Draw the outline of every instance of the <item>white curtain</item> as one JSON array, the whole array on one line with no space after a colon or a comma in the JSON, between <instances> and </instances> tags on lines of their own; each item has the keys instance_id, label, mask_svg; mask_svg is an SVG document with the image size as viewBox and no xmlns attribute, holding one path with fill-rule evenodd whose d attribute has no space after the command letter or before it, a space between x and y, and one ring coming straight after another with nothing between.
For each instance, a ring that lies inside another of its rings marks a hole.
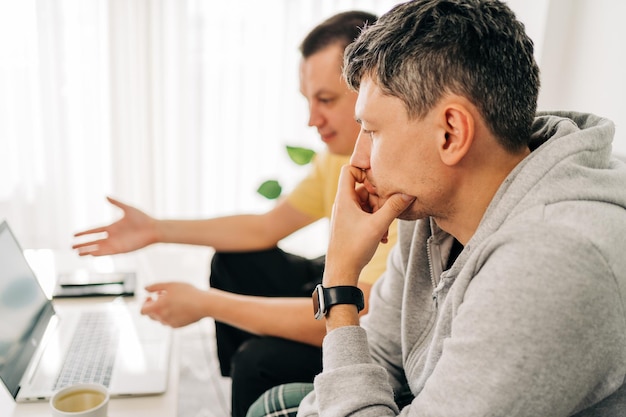
<instances>
[{"instance_id":1,"label":"white curtain","mask_svg":"<svg viewBox=\"0 0 626 417\"><path fill-rule=\"evenodd\" d=\"M193 218L268 209L273 203L256 194L256 188L264 179L277 178L289 189L305 171L289 162L283 149L287 143L320 148L318 136L307 127L306 101L298 94L298 43L313 26L335 12L357 8L381 14L392 6L394 1L240 0L221 2L202 0L0 0L0 132L2 159L0 163L0 219L7 219L26 247L68 248L73 232L115 219L120 213L104 201L109 194L159 217Z\"/></svg>"},{"instance_id":2,"label":"white curtain","mask_svg":"<svg viewBox=\"0 0 626 417\"><path fill-rule=\"evenodd\" d=\"M298 92L299 42L315 24L337 12L356 8L382 14L398 2L389 0L231 0L227 2L205 0L0 0L0 219L8 220L25 247L69 248L72 232L113 220L120 214L104 201L109 194L159 217L193 218L266 210L273 204L254 192L264 179L278 178L289 190L307 170L292 164L283 150L286 143L321 149L316 132L307 127L307 105ZM541 102L552 107L573 107L585 101L585 90L580 88L582 68L591 68L580 48L593 48L596 65L608 56L614 69L607 78L588 81L612 86L614 118L624 117L626 92L623 82L624 54L601 49L602 43L581 42L573 28L585 28L585 36L592 37L619 2L582 0L518 0L509 2L525 24L536 43L542 72L552 78L543 81L546 93ZM613 39L623 39L626 29L618 24L597 33L610 33ZM567 83L560 76L555 87L555 74L578 74ZM566 67L555 51L570 51ZM556 36L559 28L569 31L567 36ZM592 106L580 110L602 111Z\"/></svg>"}]
</instances>

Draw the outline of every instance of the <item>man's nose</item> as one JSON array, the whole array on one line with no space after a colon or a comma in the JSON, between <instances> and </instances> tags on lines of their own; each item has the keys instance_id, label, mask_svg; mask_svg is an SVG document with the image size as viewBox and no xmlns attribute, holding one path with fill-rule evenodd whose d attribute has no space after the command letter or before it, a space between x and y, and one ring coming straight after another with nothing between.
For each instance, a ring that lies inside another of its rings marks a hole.
<instances>
[{"instance_id":1,"label":"man's nose","mask_svg":"<svg viewBox=\"0 0 626 417\"><path fill-rule=\"evenodd\" d=\"M319 127L323 125L325 119L322 113L317 107L316 105L312 105L309 109L309 117L308 126L313 127Z\"/></svg>"},{"instance_id":2,"label":"man's nose","mask_svg":"<svg viewBox=\"0 0 626 417\"><path fill-rule=\"evenodd\" d=\"M350 165L363 169L369 169L369 161L370 153L369 149L371 141L367 134L361 129L357 138L353 152L350 159Z\"/></svg>"}]
</instances>

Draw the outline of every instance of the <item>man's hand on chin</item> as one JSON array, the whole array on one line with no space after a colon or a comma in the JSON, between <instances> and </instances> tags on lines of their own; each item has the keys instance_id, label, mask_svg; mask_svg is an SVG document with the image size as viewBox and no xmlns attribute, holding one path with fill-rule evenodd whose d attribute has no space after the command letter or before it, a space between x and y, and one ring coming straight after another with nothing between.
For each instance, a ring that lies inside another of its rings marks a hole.
<instances>
[{"instance_id":1,"label":"man's hand on chin","mask_svg":"<svg viewBox=\"0 0 626 417\"><path fill-rule=\"evenodd\" d=\"M396 193L384 201L371 192L375 189L367 183L366 174L361 169L351 166L344 166L339 179L338 190L332 213L330 239L326 260L326 271L331 272L333 276L338 275L349 276L350 282L338 283L332 285L356 285L360 272L372 258L379 243L387 241L388 228L396 217L405 210L413 202L415 198Z\"/></svg>"}]
</instances>

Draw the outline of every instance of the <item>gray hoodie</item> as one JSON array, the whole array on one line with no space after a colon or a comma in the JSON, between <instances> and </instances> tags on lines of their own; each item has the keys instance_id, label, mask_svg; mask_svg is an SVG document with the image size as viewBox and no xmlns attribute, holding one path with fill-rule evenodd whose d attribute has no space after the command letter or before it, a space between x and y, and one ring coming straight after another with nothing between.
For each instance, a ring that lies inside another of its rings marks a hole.
<instances>
[{"instance_id":1,"label":"gray hoodie","mask_svg":"<svg viewBox=\"0 0 626 417\"><path fill-rule=\"evenodd\" d=\"M626 372L626 315L624 303L626 284L626 165L610 157L614 123L592 115L571 113L539 114L534 125L532 152L508 176L495 195L475 233L451 267L445 270L453 238L429 220L400 223L399 242L388 259L387 271L372 289L369 314L362 320L362 325L336 329L326 336L323 346L323 371L315 380L315 391L302 402L298 416L479 416L514 416L547 417L570 416L611 394L623 383ZM415 399L399 412L393 398L407 384Z\"/></svg>"}]
</instances>

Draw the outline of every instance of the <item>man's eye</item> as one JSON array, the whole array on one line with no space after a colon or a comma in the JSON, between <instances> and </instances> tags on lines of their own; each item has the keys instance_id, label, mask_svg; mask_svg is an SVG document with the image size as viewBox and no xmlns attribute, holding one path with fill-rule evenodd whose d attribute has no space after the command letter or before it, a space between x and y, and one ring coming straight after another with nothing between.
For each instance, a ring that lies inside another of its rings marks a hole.
<instances>
[{"instance_id":1,"label":"man's eye","mask_svg":"<svg viewBox=\"0 0 626 417\"><path fill-rule=\"evenodd\" d=\"M333 102L335 100L332 98L319 98L319 102L325 104L329 104Z\"/></svg>"}]
</instances>

